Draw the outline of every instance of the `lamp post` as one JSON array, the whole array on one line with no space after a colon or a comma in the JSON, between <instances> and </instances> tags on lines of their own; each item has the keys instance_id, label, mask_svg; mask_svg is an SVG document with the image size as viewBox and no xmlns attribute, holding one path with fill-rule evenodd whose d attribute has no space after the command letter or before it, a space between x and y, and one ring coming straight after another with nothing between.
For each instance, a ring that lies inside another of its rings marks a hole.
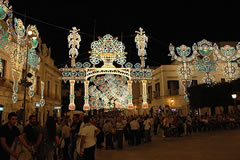
<instances>
[{"instance_id":1,"label":"lamp post","mask_svg":"<svg viewBox=\"0 0 240 160\"><path fill-rule=\"evenodd\" d=\"M174 99L172 97L170 101L171 102L170 106L173 107Z\"/></svg>"},{"instance_id":2,"label":"lamp post","mask_svg":"<svg viewBox=\"0 0 240 160\"><path fill-rule=\"evenodd\" d=\"M28 62L28 46L27 49L27 54L25 66L25 71L23 75L23 82L24 88L23 103L23 109L24 111L23 122L25 126L26 114L26 99L27 91L27 87L31 86L32 84L31 82L27 82L27 77L31 78L33 75L30 73L28 73L28 64L27 66ZM30 36L32 35L32 31L28 31L27 33L29 37ZM36 37L31 37L35 40L38 38Z\"/></svg>"},{"instance_id":3,"label":"lamp post","mask_svg":"<svg viewBox=\"0 0 240 160\"><path fill-rule=\"evenodd\" d=\"M236 103L237 96L238 95L234 93L233 95L232 93L232 97L234 100L234 108L236 114L238 111Z\"/></svg>"},{"instance_id":4,"label":"lamp post","mask_svg":"<svg viewBox=\"0 0 240 160\"><path fill-rule=\"evenodd\" d=\"M28 76L30 79L33 75L30 73L28 73L28 58L29 54L28 56L29 49L28 51L28 46L26 47L27 51L26 57L25 68L25 73L24 71L22 82L24 83L22 83L24 86L24 90L23 105L24 113L23 122L25 126L26 114L26 99L27 87L31 86L32 84L32 83L27 81ZM31 43L31 39L36 40L37 38L37 36L33 35L33 33L30 29L27 33L28 38L29 37L28 41Z\"/></svg>"},{"instance_id":5,"label":"lamp post","mask_svg":"<svg viewBox=\"0 0 240 160\"><path fill-rule=\"evenodd\" d=\"M13 92L12 97L13 103L16 103L18 99L18 84L21 79L21 84L24 86L24 98L23 102L24 114L24 122L25 122L26 88L30 86L31 86L31 90L29 91L29 95L32 97L34 94L34 84L32 78L28 83L28 78L30 78L34 75L35 77L35 70L39 68L39 65L40 59L35 53L35 49L38 45L38 41L37 38L39 37L39 33L35 25L30 25L25 29L24 23L23 23L21 19L15 17L14 19L13 14L12 6L8 6L8 1L4 1L0 0L0 8L4 8L1 14L3 14L4 15L0 17L1 20L3 20L7 17L6 24L8 28L7 31L8 33L7 38L7 42L5 48L6 52L9 53L11 65L12 74L13 82ZM27 73L27 70L28 64L31 66L31 72L33 73ZM25 68L25 73L22 75L23 68ZM22 76L22 81L21 78Z\"/></svg>"}]
</instances>

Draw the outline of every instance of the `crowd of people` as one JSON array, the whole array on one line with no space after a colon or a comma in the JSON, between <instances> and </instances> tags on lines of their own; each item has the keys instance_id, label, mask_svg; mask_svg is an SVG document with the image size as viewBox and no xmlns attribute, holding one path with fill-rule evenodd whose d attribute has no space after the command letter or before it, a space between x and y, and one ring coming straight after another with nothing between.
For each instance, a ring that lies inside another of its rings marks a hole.
<instances>
[{"instance_id":1,"label":"crowd of people","mask_svg":"<svg viewBox=\"0 0 240 160\"><path fill-rule=\"evenodd\" d=\"M24 156L24 160L32 159L41 160L51 160L55 159L74 160L78 160L82 159L89 160L95 160L95 148L108 150L111 149L117 149L122 150L124 145L135 146L151 142L153 135L159 135L164 138L171 137L189 136L193 133L202 132L220 129L229 129L240 128L240 117L236 114L223 114L223 113L212 116L207 114L199 116L195 115L188 115L184 117L172 112L164 112L158 113L152 116L148 115L142 116L126 116L121 112L110 112L92 116L82 113L73 115L72 119L68 116L59 119L49 116L44 127L38 123L35 115L30 115L27 126L23 126L21 123L17 123L17 114L13 112L8 115L8 122L0 127L0 155L4 160L13 159L19 159Z\"/></svg>"}]
</instances>

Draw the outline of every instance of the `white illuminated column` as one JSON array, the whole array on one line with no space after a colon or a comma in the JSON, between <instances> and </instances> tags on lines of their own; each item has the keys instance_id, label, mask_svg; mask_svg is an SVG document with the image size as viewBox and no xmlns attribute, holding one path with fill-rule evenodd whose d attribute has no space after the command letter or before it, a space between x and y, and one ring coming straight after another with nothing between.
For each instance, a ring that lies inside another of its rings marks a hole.
<instances>
[{"instance_id":1,"label":"white illuminated column","mask_svg":"<svg viewBox=\"0 0 240 160\"><path fill-rule=\"evenodd\" d=\"M142 107L144 109L148 109L147 96L147 80L142 80L142 92L143 90L142 95L143 100Z\"/></svg>"},{"instance_id":2,"label":"white illuminated column","mask_svg":"<svg viewBox=\"0 0 240 160\"><path fill-rule=\"evenodd\" d=\"M42 108L45 104L44 95L44 83L45 82L41 81L41 95L40 104Z\"/></svg>"},{"instance_id":3,"label":"white illuminated column","mask_svg":"<svg viewBox=\"0 0 240 160\"><path fill-rule=\"evenodd\" d=\"M74 99L75 99L74 90L75 80L69 80L70 82L70 96L69 94L70 98L69 110L75 110L75 106Z\"/></svg>"},{"instance_id":4,"label":"white illuminated column","mask_svg":"<svg viewBox=\"0 0 240 160\"><path fill-rule=\"evenodd\" d=\"M132 101L132 82L130 79L128 82L127 80L128 86L128 108L129 110L133 110L134 108Z\"/></svg>"},{"instance_id":5,"label":"white illuminated column","mask_svg":"<svg viewBox=\"0 0 240 160\"><path fill-rule=\"evenodd\" d=\"M89 81L85 80L87 81L84 81L85 94L84 99L85 103L84 104L83 110L86 111L90 110L89 101L88 86L89 88Z\"/></svg>"}]
</instances>

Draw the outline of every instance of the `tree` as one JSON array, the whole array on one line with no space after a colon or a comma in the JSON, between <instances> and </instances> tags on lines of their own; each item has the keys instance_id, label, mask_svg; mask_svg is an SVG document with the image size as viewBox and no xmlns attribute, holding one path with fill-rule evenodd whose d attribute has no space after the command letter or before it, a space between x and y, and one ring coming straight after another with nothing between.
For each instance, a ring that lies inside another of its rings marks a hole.
<instances>
[{"instance_id":1,"label":"tree","mask_svg":"<svg viewBox=\"0 0 240 160\"><path fill-rule=\"evenodd\" d=\"M189 100L191 102L189 102L191 109L196 109L204 107L210 107L215 110L215 107L218 106L226 106L231 105L233 104L233 100L231 96L233 88L233 84L231 83L223 82L225 83L218 83L214 85L202 84L201 84L194 86L188 88ZM240 92L240 86L239 88L240 80L238 86Z\"/></svg>"}]
</instances>

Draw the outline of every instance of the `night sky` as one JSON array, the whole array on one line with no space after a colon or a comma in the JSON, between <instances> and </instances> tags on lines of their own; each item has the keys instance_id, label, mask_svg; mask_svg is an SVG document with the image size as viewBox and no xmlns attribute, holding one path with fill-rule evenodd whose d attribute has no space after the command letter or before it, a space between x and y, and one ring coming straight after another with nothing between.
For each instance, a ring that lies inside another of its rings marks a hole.
<instances>
[{"instance_id":1,"label":"night sky","mask_svg":"<svg viewBox=\"0 0 240 160\"><path fill-rule=\"evenodd\" d=\"M142 27L145 31L149 39L147 50L147 57L146 64L150 66L159 66L162 64L169 64L171 57L166 56L169 54L168 47L170 42L176 47L184 44L191 47L194 43L204 39L214 42L223 41L239 41L240 37L238 5L227 1L223 1L216 3L211 3L208 1L199 1L195 3L190 3L185 1L177 2L171 0L166 3L161 3L161 1L138 1L137 3L118 1L113 1L109 3L91 1L75 0L56 1L44 0L39 1L27 0L9 0L11 5L13 6L14 16L22 19L25 23L25 27L29 24L36 24L39 31L42 42L47 44L47 46L52 48L52 57L58 67L62 67L66 64L70 64L70 60L68 57L68 46L67 37L70 29L74 26L80 29L80 33L82 40L80 44L79 55L76 61L84 62L88 60L91 42L99 36L103 36L106 34L110 34L122 40L126 47L125 51L128 52L127 61L134 62L140 62L137 52L136 46L134 42L135 31ZM94 34L94 27L95 29L95 37Z\"/></svg>"}]
</instances>

